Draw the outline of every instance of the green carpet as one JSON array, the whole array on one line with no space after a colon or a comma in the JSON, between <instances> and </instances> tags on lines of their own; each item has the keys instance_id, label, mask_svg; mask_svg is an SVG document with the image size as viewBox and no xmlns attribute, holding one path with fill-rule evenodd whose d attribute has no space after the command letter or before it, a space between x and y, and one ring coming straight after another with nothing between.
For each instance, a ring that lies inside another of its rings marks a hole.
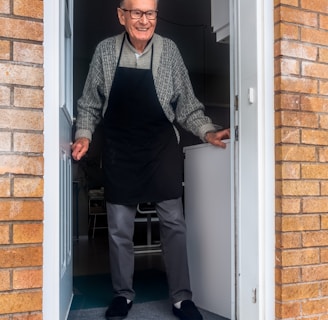
<instances>
[{"instance_id":1,"label":"green carpet","mask_svg":"<svg viewBox=\"0 0 328 320\"><path fill-rule=\"evenodd\" d=\"M72 303L71 310L76 310L96 308L107 307L113 297L111 279L110 274L97 275L79 276L73 277L74 298ZM147 270L137 271L134 276L134 288L136 295L134 303L141 303L168 299L168 288L166 274L161 271L151 269Z\"/></svg>"}]
</instances>

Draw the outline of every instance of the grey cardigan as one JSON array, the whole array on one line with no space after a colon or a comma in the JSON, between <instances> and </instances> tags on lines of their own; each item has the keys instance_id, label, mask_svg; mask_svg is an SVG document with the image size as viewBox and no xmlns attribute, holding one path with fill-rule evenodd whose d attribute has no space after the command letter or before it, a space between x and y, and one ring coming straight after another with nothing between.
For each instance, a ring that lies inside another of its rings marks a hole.
<instances>
[{"instance_id":1,"label":"grey cardigan","mask_svg":"<svg viewBox=\"0 0 328 320\"><path fill-rule=\"evenodd\" d=\"M148 45L143 54L137 59L136 53L129 41L125 41L121 59L120 66L130 67L145 68L149 67L152 45L153 47L153 74L156 91L164 112L171 123L176 119L181 126L203 140L206 133L215 129L210 118L204 115L204 105L198 101L194 94L187 70L177 47L173 41L158 35L154 34L152 40ZM91 141L94 130L97 125L106 111L109 97L114 76L124 35L123 34L108 38L99 43L93 56L84 88L82 96L78 101L77 110L78 111L77 118L75 139L83 137L87 138Z\"/></svg>"}]
</instances>

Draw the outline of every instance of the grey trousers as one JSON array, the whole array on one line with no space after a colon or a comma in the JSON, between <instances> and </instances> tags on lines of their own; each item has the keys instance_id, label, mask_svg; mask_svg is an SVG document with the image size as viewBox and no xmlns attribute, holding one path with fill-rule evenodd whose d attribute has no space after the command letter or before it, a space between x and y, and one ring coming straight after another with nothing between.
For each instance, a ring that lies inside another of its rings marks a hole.
<instances>
[{"instance_id":1,"label":"grey trousers","mask_svg":"<svg viewBox=\"0 0 328 320\"><path fill-rule=\"evenodd\" d=\"M184 218L181 198L178 199L168 200L156 203L156 209L160 225L160 233L162 249L172 303L193 298L192 297L190 286L186 244L186 227ZM133 288L134 258L133 238L134 230L134 222L136 211L136 206L130 206L113 204L107 202L107 212L109 239L110 263L112 282L115 296L123 296L133 301L135 295Z\"/></svg>"}]
</instances>

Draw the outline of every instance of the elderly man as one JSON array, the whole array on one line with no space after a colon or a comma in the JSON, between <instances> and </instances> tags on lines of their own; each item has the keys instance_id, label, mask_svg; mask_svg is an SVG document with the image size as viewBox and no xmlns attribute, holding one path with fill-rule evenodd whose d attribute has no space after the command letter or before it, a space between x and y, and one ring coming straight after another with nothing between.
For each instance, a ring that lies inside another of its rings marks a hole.
<instances>
[{"instance_id":1,"label":"elderly man","mask_svg":"<svg viewBox=\"0 0 328 320\"><path fill-rule=\"evenodd\" d=\"M179 135L172 123L175 119L185 128L201 138L205 142L221 147L226 147L222 139L230 137L229 129L216 132L211 120L204 115L204 107L194 95L187 71L176 45L170 40L155 34L158 0L122 0L117 11L119 22L125 29L124 33L104 40L97 47L92 60L82 96L78 102L78 109L76 139L72 147L72 155L75 160L79 160L87 153L95 126L103 119L105 144L103 151L103 165L105 176L105 193L107 208L111 271L114 294L114 298L106 313L106 318L110 320L124 319L131 308L135 294L133 288L134 256L133 243L134 221L137 203L154 202L160 223L161 242L174 315L181 319L197 320L203 318L192 301L192 293L190 288L186 248L185 227L181 197L182 193L182 152L179 146Z\"/></svg>"}]
</instances>

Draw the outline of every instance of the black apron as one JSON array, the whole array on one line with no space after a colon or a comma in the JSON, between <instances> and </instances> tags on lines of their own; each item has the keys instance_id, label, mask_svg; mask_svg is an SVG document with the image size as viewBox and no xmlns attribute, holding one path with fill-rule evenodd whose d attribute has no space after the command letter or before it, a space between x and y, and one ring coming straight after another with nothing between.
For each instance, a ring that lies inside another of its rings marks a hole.
<instances>
[{"instance_id":1,"label":"black apron","mask_svg":"<svg viewBox=\"0 0 328 320\"><path fill-rule=\"evenodd\" d=\"M153 47L151 59L151 69L139 69L119 67L125 38L124 37L106 111L104 117L104 125L105 143L103 157L103 165L105 176L105 193L106 201L118 204L134 204L146 202L157 202L165 200L179 198L182 194L182 151L178 143L173 126L165 115L157 96L152 72L153 56Z\"/></svg>"}]
</instances>

